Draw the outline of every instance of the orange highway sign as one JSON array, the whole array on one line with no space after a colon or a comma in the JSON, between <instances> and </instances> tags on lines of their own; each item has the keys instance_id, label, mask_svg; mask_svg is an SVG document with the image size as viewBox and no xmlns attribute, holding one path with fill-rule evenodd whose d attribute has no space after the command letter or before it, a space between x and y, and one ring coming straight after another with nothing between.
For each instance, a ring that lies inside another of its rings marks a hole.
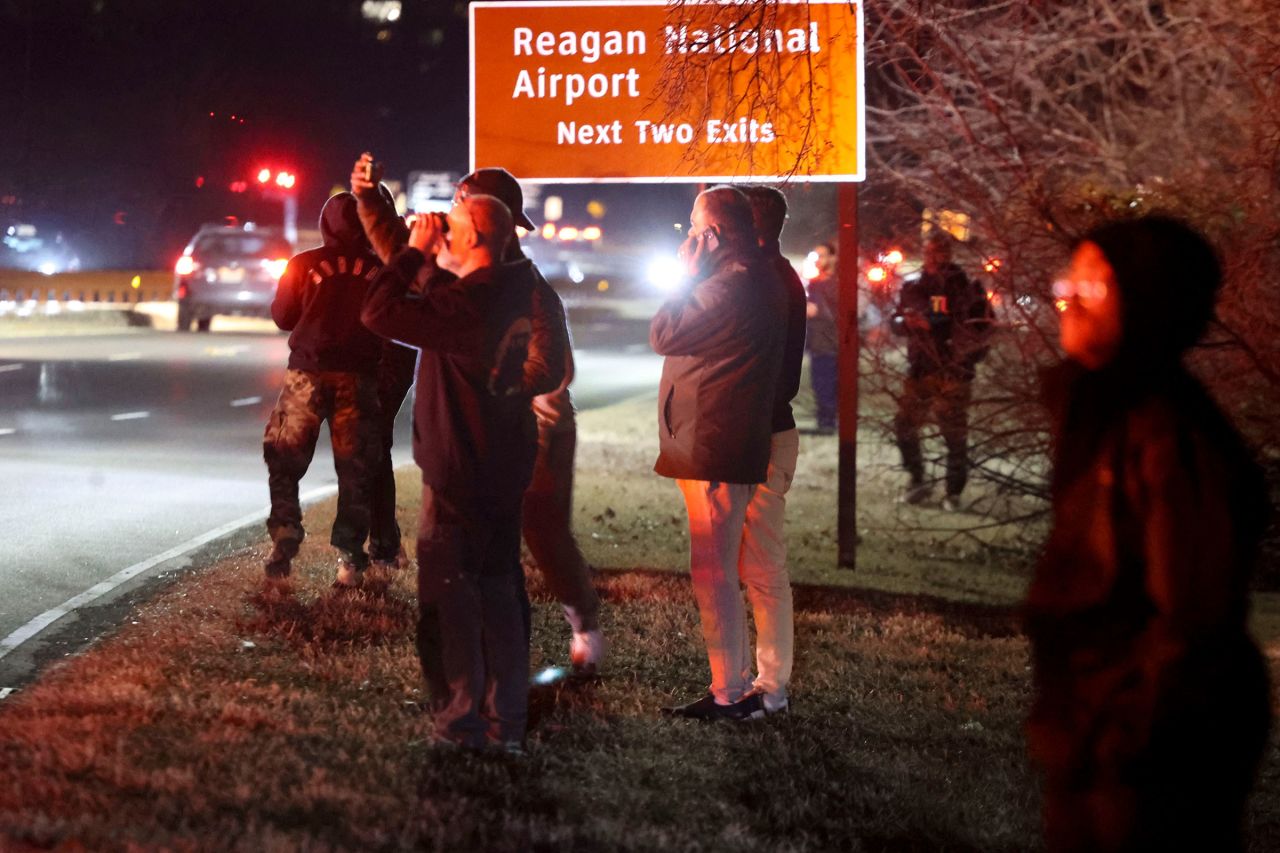
<instances>
[{"instance_id":1,"label":"orange highway sign","mask_svg":"<svg viewBox=\"0 0 1280 853\"><path fill-rule=\"evenodd\" d=\"M471 168L502 165L523 180L541 182L861 181L864 174L863 38L861 0L818 0L741 5L689 0L678 7L663 0L548 2L474 2L470 6L471 70Z\"/></svg>"}]
</instances>

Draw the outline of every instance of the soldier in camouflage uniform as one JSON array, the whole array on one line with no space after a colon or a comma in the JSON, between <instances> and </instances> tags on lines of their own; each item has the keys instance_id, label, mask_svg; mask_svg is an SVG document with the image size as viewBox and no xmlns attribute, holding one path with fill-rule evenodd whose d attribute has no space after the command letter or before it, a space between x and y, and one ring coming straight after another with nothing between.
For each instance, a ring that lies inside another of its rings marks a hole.
<instances>
[{"instance_id":1,"label":"soldier in camouflage uniform","mask_svg":"<svg viewBox=\"0 0 1280 853\"><path fill-rule=\"evenodd\" d=\"M363 548L370 524L370 476L379 452L377 371L383 343L360 322L360 313L369 285L381 268L370 248L358 218L355 197L341 192L326 202L320 222L324 246L298 254L290 261L280 281L272 308L273 319L282 330L290 331L290 357L284 385L264 433L264 458L268 467L272 509L267 524L274 546L264 568L268 577L287 577L304 534L297 486L312 461L322 421L328 420L339 490L337 511L330 542L339 552L336 586L359 587L368 558Z\"/></svg>"}]
</instances>

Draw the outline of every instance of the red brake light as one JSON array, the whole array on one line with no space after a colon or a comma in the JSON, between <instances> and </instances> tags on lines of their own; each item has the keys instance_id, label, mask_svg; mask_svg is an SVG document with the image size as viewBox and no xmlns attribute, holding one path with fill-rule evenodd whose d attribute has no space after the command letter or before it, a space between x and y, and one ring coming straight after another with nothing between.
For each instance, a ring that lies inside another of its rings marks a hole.
<instances>
[{"instance_id":1,"label":"red brake light","mask_svg":"<svg viewBox=\"0 0 1280 853\"><path fill-rule=\"evenodd\" d=\"M180 276L186 276L190 275L195 271L196 265L194 259L188 255L183 255L178 260L175 266L175 273Z\"/></svg>"}]
</instances>

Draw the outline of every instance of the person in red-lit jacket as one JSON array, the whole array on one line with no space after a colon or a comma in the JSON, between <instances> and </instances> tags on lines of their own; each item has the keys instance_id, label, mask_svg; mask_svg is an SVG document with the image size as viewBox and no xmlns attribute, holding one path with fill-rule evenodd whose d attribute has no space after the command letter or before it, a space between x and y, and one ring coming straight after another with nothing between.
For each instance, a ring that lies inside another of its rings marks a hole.
<instances>
[{"instance_id":1,"label":"person in red-lit jacket","mask_svg":"<svg viewBox=\"0 0 1280 853\"><path fill-rule=\"evenodd\" d=\"M354 195L339 192L324 205L320 223L324 246L293 256L280 280L271 313L278 327L289 332L290 355L283 389L264 432L264 458L268 467L271 509L267 524L274 545L264 567L268 578L286 578L304 535L298 487L312 460L322 421L329 422L338 486L338 506L330 540L339 553L336 585L359 587L368 558L364 550L370 519L368 480L378 450L376 377L382 342L359 321L368 286L381 267L363 232Z\"/></svg>"},{"instance_id":2,"label":"person in red-lit jacket","mask_svg":"<svg viewBox=\"0 0 1280 853\"><path fill-rule=\"evenodd\" d=\"M1244 805L1266 741L1270 706L1265 664L1246 627L1250 577L1271 510L1262 474L1245 443L1181 359L1207 328L1221 278L1218 260L1205 239L1179 221L1155 216L1099 227L1077 244L1068 272L1054 287L1062 303L1061 342L1069 360L1048 374L1045 388L1053 423L1053 526L1026 601L1026 625L1032 648L1035 695L1027 726L1029 754L1045 775L1045 834L1050 851L1240 850Z\"/></svg>"}]
</instances>

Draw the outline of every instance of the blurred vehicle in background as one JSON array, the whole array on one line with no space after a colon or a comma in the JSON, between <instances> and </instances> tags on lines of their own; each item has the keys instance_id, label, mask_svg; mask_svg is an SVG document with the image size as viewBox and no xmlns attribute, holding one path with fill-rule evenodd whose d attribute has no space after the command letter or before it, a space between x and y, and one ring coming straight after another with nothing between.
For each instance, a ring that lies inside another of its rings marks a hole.
<instances>
[{"instance_id":1,"label":"blurred vehicle in background","mask_svg":"<svg viewBox=\"0 0 1280 853\"><path fill-rule=\"evenodd\" d=\"M193 322L199 331L208 332L214 315L233 315L269 318L277 285L293 252L293 246L278 229L256 229L251 222L241 225L205 225L196 233L175 265L174 299L177 304L177 332L188 332Z\"/></svg>"},{"instance_id":2,"label":"blurred vehicle in background","mask_svg":"<svg viewBox=\"0 0 1280 853\"><path fill-rule=\"evenodd\" d=\"M61 232L52 232L29 223L14 223L5 227L0 239L0 267L35 272L50 276L65 272L72 272L80 269L80 259Z\"/></svg>"}]
</instances>

